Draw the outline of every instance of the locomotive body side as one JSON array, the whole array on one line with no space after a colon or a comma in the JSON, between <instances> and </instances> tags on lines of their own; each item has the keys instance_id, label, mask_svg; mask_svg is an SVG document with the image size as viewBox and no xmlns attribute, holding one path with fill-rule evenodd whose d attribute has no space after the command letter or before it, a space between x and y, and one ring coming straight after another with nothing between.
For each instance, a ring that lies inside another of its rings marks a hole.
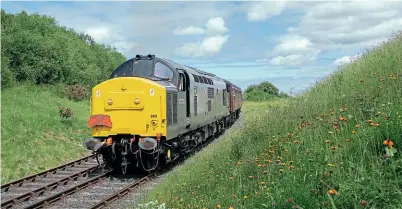
<instances>
[{"instance_id":1,"label":"locomotive body side","mask_svg":"<svg viewBox=\"0 0 402 209\"><path fill-rule=\"evenodd\" d=\"M137 55L136 58L128 60L119 66L112 74L110 79L99 84L93 88L91 100L91 114L88 125L91 129L92 137L84 142L84 147L95 152L101 153L106 164L114 168L121 167L124 174L129 164L133 167L143 166L141 170L149 171L154 170L162 165L175 161L181 155L189 153L212 136L222 132L233 124L238 117L241 105L236 97L241 98L241 89L227 81L214 75L195 68L178 64L170 60L158 58L152 55L144 56Z\"/></svg>"}]
</instances>

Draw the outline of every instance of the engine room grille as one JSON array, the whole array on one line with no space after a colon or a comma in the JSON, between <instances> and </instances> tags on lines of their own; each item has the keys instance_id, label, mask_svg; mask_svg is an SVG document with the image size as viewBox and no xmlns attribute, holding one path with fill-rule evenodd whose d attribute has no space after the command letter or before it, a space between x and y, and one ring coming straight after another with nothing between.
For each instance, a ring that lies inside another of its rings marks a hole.
<instances>
[{"instance_id":1,"label":"engine room grille","mask_svg":"<svg viewBox=\"0 0 402 209\"><path fill-rule=\"evenodd\" d=\"M208 98L210 99L214 98L214 88L208 87Z\"/></svg>"},{"instance_id":2,"label":"engine room grille","mask_svg":"<svg viewBox=\"0 0 402 209\"><path fill-rule=\"evenodd\" d=\"M172 123L173 116L172 109L172 94L171 92L167 92L167 97L166 95L167 101L166 100L167 108L166 106L167 111L167 125L171 125Z\"/></svg>"},{"instance_id":3,"label":"engine room grille","mask_svg":"<svg viewBox=\"0 0 402 209\"><path fill-rule=\"evenodd\" d=\"M197 96L194 96L194 115L197 116Z\"/></svg>"},{"instance_id":4,"label":"engine room grille","mask_svg":"<svg viewBox=\"0 0 402 209\"><path fill-rule=\"evenodd\" d=\"M208 106L208 111L210 112L212 108L211 101L210 99L207 104Z\"/></svg>"},{"instance_id":5,"label":"engine room grille","mask_svg":"<svg viewBox=\"0 0 402 209\"><path fill-rule=\"evenodd\" d=\"M177 92L167 92L167 103L166 101L167 107L166 106L167 112L167 125L177 124L177 111L178 113L177 106Z\"/></svg>"},{"instance_id":6,"label":"engine room grille","mask_svg":"<svg viewBox=\"0 0 402 209\"><path fill-rule=\"evenodd\" d=\"M177 104L177 93L175 92L172 93L173 111L173 124L177 124L177 111L178 113L177 107L178 109Z\"/></svg>"}]
</instances>

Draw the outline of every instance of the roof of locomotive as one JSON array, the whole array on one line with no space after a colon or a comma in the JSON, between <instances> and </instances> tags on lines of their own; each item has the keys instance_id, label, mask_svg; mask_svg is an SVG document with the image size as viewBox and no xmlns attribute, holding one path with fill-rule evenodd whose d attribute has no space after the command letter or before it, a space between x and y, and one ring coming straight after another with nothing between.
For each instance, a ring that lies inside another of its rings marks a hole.
<instances>
[{"instance_id":1,"label":"roof of locomotive","mask_svg":"<svg viewBox=\"0 0 402 209\"><path fill-rule=\"evenodd\" d=\"M137 58L138 59L144 59L142 58L150 59L161 60L168 63L170 65L174 68L177 69L182 69L192 74L201 75L207 76L216 81L220 81L224 83L226 83L226 80L219 77L212 73L207 72L196 68L185 65L179 64L171 60L164 58L154 56L156 55L152 55L148 54L150 55L135 55L137 56L131 59L133 59ZM239 88L241 90L240 88L235 85L231 83L229 83L235 87Z\"/></svg>"},{"instance_id":2,"label":"roof of locomotive","mask_svg":"<svg viewBox=\"0 0 402 209\"><path fill-rule=\"evenodd\" d=\"M192 74L204 75L208 76L213 79L223 81L224 83L224 79L220 78L214 74L204 71L201 70L194 67L179 64L171 60L162 58L158 58L165 61L171 65L172 67L185 70L191 73Z\"/></svg>"},{"instance_id":3,"label":"roof of locomotive","mask_svg":"<svg viewBox=\"0 0 402 209\"><path fill-rule=\"evenodd\" d=\"M223 79L225 83L229 85L234 87L235 88L241 91L242 91L242 89L236 85L229 81L225 79Z\"/></svg>"}]
</instances>

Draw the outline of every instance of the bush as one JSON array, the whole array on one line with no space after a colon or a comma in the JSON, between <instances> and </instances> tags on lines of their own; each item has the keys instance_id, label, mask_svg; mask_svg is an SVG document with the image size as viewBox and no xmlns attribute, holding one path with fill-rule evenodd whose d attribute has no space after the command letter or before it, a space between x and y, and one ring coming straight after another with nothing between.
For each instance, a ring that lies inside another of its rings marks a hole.
<instances>
[{"instance_id":1,"label":"bush","mask_svg":"<svg viewBox=\"0 0 402 209\"><path fill-rule=\"evenodd\" d=\"M279 89L276 87L271 83L267 81L264 81L257 85L252 85L248 86L246 90L244 92L244 98L249 101L263 101L275 99L280 98L286 98L290 96L283 92L279 92Z\"/></svg>"},{"instance_id":2,"label":"bush","mask_svg":"<svg viewBox=\"0 0 402 209\"><path fill-rule=\"evenodd\" d=\"M9 65L9 61L7 57L2 57L1 60L1 88L9 87L13 86L15 82L15 78L13 73L12 72L9 68L8 63Z\"/></svg>"},{"instance_id":3,"label":"bush","mask_svg":"<svg viewBox=\"0 0 402 209\"><path fill-rule=\"evenodd\" d=\"M67 87L66 90L66 94L68 99L76 101L80 101L86 99L88 96L88 92L86 87L78 84L74 85L72 85Z\"/></svg>"},{"instance_id":4,"label":"bush","mask_svg":"<svg viewBox=\"0 0 402 209\"><path fill-rule=\"evenodd\" d=\"M114 69L126 59L121 53L117 52L115 48L96 43L90 35L80 34L71 29L60 26L54 18L36 13L30 15L23 11L17 14L8 14L3 10L1 10L1 21L2 69L4 73L2 71L2 87L6 87L10 85L13 80L20 82L27 82L38 84L65 84L70 85L79 84L87 86L92 86L107 78ZM6 57L13 58L9 60L2 57Z\"/></svg>"}]
</instances>

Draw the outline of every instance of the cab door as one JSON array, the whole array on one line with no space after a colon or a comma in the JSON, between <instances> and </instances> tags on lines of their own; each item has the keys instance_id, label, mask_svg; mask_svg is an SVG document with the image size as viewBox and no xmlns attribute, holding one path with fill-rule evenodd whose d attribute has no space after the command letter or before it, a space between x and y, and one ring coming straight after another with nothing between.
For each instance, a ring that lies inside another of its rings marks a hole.
<instances>
[{"instance_id":1,"label":"cab door","mask_svg":"<svg viewBox=\"0 0 402 209\"><path fill-rule=\"evenodd\" d=\"M189 95L189 82L187 73L183 71L179 71L178 100L178 124L180 132L185 132L185 129L189 127L190 123L190 116Z\"/></svg>"}]
</instances>

